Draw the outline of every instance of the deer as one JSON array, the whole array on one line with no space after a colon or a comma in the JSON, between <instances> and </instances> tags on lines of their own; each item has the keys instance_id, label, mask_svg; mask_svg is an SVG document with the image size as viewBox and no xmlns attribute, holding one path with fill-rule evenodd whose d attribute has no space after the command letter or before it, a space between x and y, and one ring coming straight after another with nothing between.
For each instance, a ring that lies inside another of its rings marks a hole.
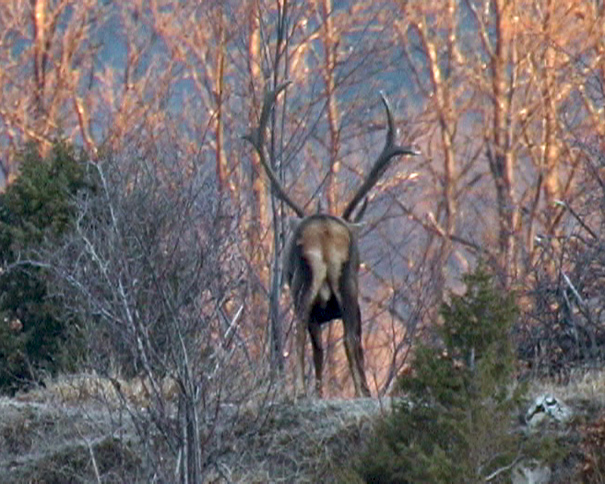
<instances>
[{"instance_id":1,"label":"deer","mask_svg":"<svg viewBox=\"0 0 605 484\"><path fill-rule=\"evenodd\" d=\"M290 234L285 243L282 255L282 279L289 287L293 302L295 317L295 397L306 396L305 375L305 358L306 332L310 335L315 373L315 390L318 397L323 398L323 373L324 353L321 335L322 325L336 319L342 319L344 330L344 345L356 397L370 397L371 393L365 376L358 275L360 266L359 239L360 223L367 206L367 195L387 169L395 157L420 155L412 146L400 146L395 142L396 130L389 101L381 91L380 96L386 112L387 130L385 145L369 172L340 216L321 212L309 214L289 196L267 159L265 148L265 137L268 121L273 107L279 95L292 82L286 81L272 90L266 90L258 123L243 138L252 144L268 177L274 194L296 213L296 217L290 220ZM357 214L352 216L361 200L365 200Z\"/></svg>"}]
</instances>

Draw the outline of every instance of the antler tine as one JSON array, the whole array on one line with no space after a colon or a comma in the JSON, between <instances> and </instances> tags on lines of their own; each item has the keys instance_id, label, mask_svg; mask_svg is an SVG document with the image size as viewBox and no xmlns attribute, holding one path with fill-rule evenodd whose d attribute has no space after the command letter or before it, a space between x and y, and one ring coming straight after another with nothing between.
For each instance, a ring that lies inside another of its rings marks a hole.
<instances>
[{"instance_id":1,"label":"antler tine","mask_svg":"<svg viewBox=\"0 0 605 484\"><path fill-rule=\"evenodd\" d=\"M396 131L395 124L393 119L392 112L389 100L385 95L383 91L379 91L379 94L387 115L387 122L388 130L386 136L385 147L394 145L395 131Z\"/></svg>"},{"instance_id":2,"label":"antler tine","mask_svg":"<svg viewBox=\"0 0 605 484\"><path fill-rule=\"evenodd\" d=\"M410 146L400 146L395 143L396 130L389 101L381 90L380 95L386 111L388 129L385 142L383 149L366 178L356 193L343 212L342 218L348 220L358 204L367 194L372 187L376 184L379 179L388 168L392 159L396 156L405 155L418 155L421 153Z\"/></svg>"},{"instance_id":3,"label":"antler tine","mask_svg":"<svg viewBox=\"0 0 605 484\"><path fill-rule=\"evenodd\" d=\"M265 135L268 122L271 111L276 100L279 95L287 86L291 84L291 81L285 81L277 86L274 90L267 90L265 93L258 126L252 128L250 132L242 137L252 144L259 156L260 161L264 168L270 180L272 186L275 191L277 196L293 209L299 217L303 218L305 215L304 210L289 197L275 173L267 160L265 152Z\"/></svg>"},{"instance_id":4,"label":"antler tine","mask_svg":"<svg viewBox=\"0 0 605 484\"><path fill-rule=\"evenodd\" d=\"M367 208L368 204L369 201L367 196L363 198L363 202L361 207L357 212L354 217L353 220L354 223L358 223L362 220Z\"/></svg>"}]
</instances>

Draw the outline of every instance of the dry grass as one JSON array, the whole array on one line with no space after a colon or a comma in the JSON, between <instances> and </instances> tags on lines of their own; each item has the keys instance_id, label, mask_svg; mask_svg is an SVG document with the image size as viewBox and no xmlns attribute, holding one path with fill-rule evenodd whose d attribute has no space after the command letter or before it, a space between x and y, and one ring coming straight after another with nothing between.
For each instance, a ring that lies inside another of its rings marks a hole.
<instances>
[{"instance_id":1,"label":"dry grass","mask_svg":"<svg viewBox=\"0 0 605 484\"><path fill-rule=\"evenodd\" d=\"M43 483L60 482L75 482L77 477L80 482L92 482L96 480L95 469L100 472L113 467L117 469L136 469L137 456L129 449L134 437L129 428L116 426L112 415L96 405L77 407L61 407L55 404L0 398L0 478L0 482L7 484L29 482ZM119 480L107 478L106 482L119 482Z\"/></svg>"},{"instance_id":2,"label":"dry grass","mask_svg":"<svg viewBox=\"0 0 605 484\"><path fill-rule=\"evenodd\" d=\"M92 374L81 374L77 375L66 375L46 381L43 386L17 395L16 400L24 402L55 403L66 405L76 405L88 402L97 402L115 408L125 403L140 408L145 408L149 407L153 387L149 378L139 377L128 380L120 378L102 377ZM158 382L158 387L162 398L168 401L173 401L178 395L178 384L174 379L167 377Z\"/></svg>"},{"instance_id":3,"label":"dry grass","mask_svg":"<svg viewBox=\"0 0 605 484\"><path fill-rule=\"evenodd\" d=\"M116 390L116 383L90 374L60 378L47 382L46 386L10 399L0 399L0 483L39 482L72 482L76 477L83 482L96 482L100 477L102 482L147 482L139 467L140 443L129 415L133 408L139 409L147 398L144 382L138 380L129 382L119 381L120 391ZM370 433L374 419L384 408L377 399L337 400L307 400L296 404L286 401L263 401L259 398L242 406L224 404L217 416L219 420L205 445L210 451L206 482L261 483L352 482L344 476L351 456ZM164 462L173 470L174 456L166 454ZM129 394L129 401L124 401L120 394ZM381 402L388 409L391 402ZM125 412L124 404L133 407Z\"/></svg>"},{"instance_id":4,"label":"dry grass","mask_svg":"<svg viewBox=\"0 0 605 484\"><path fill-rule=\"evenodd\" d=\"M237 446L232 453L224 455L216 464L216 471L214 475L218 482L257 483L310 483L351 482L351 476L345 475L353 457L370 435L374 420L384 409L377 399L364 398L349 400L310 400L296 405L285 403L271 405L266 417L259 430L253 426L240 428ZM389 408L391 402L381 402Z\"/></svg>"},{"instance_id":5,"label":"dry grass","mask_svg":"<svg viewBox=\"0 0 605 484\"><path fill-rule=\"evenodd\" d=\"M140 443L130 421L123 417L125 406L144 412L149 396L149 384L140 379L111 381L91 374L60 378L47 382L46 386L13 399L0 399L0 483L40 482L68 482L76 476L83 482L96 482L99 476L103 482L147 482L140 470L139 453ZM207 482L259 483L272 482L276 483L355 482L356 477L349 474L353 456L362 448L369 437L377 416L390 409L391 402L374 399L332 400L306 400L297 404L273 398L264 401L259 396L239 406L225 404L217 415L220 422L205 444L212 447L206 470ZM534 381L530 386L530 397L548 392L568 403L581 418L568 433L578 441L573 460L568 461L565 469L555 470L555 474L563 477L556 482L576 482L568 477L581 470L582 460L581 439L585 434L592 457L601 455L593 434L587 431L597 429L593 424L605 408L605 371L577 372L565 383L554 381ZM167 386L165 398L174 398L173 387ZM592 470L599 470L601 464L594 459L590 461ZM174 462L173 458L167 454L165 462Z\"/></svg>"},{"instance_id":6,"label":"dry grass","mask_svg":"<svg viewBox=\"0 0 605 484\"><path fill-rule=\"evenodd\" d=\"M601 484L605 483L605 412L599 419L583 427L582 430L583 437L581 446L584 456L581 472L584 484Z\"/></svg>"},{"instance_id":7,"label":"dry grass","mask_svg":"<svg viewBox=\"0 0 605 484\"><path fill-rule=\"evenodd\" d=\"M532 381L530 385L530 396L534 397L546 393L552 394L565 401L582 405L588 403L595 408L605 408L605 369L572 369L568 375L564 382L556 379L542 379Z\"/></svg>"}]
</instances>

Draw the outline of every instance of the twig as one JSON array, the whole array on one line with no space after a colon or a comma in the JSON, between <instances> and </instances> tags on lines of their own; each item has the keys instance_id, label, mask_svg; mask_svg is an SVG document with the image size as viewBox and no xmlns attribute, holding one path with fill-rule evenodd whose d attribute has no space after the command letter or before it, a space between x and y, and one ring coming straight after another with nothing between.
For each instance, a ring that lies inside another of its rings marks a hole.
<instances>
[{"instance_id":1,"label":"twig","mask_svg":"<svg viewBox=\"0 0 605 484\"><path fill-rule=\"evenodd\" d=\"M522 460L522 456L518 456L514 461L509 464L498 469L493 472L485 478L485 482L490 482L501 474L510 470L519 462Z\"/></svg>"},{"instance_id":2,"label":"twig","mask_svg":"<svg viewBox=\"0 0 605 484\"><path fill-rule=\"evenodd\" d=\"M598 235L590 228L572 208L570 205L565 202L557 199L554 203L556 205L564 208L568 210L572 215L580 224L595 240L599 239Z\"/></svg>"},{"instance_id":3,"label":"twig","mask_svg":"<svg viewBox=\"0 0 605 484\"><path fill-rule=\"evenodd\" d=\"M98 466L94 452L94 450L90 442L83 434L77 426L76 429L82 440L85 444L89 452L91 460L97 483L100 484L102 482Z\"/></svg>"},{"instance_id":4,"label":"twig","mask_svg":"<svg viewBox=\"0 0 605 484\"><path fill-rule=\"evenodd\" d=\"M564 271L560 271L565 281L568 286L572 291L574 295L579 302L580 304L584 305L584 303L583 299L569 278Z\"/></svg>"}]
</instances>

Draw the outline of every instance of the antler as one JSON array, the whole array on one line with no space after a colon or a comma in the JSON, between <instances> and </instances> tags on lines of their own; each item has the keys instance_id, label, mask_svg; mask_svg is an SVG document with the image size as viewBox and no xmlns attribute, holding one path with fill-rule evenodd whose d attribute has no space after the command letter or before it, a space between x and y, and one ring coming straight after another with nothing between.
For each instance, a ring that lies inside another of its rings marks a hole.
<instances>
[{"instance_id":1,"label":"antler","mask_svg":"<svg viewBox=\"0 0 605 484\"><path fill-rule=\"evenodd\" d=\"M388 168L392 159L396 156L405 155L418 155L421 153L411 147L405 147L395 144L395 131L393 118L389 102L381 90L380 95L386 111L388 127L385 144L382 151L371 170L353 198L346 207L342 215L343 219L348 220L358 204L366 195Z\"/></svg>"},{"instance_id":2,"label":"antler","mask_svg":"<svg viewBox=\"0 0 605 484\"><path fill-rule=\"evenodd\" d=\"M293 209L300 218L306 217L304 210L289 197L275 173L268 162L265 153L265 133L271 110L278 96L292 81L285 81L277 86L274 90L267 90L265 94L258 126L252 128L250 132L242 137L252 144L259 156L260 161L264 168L278 197Z\"/></svg>"}]
</instances>

